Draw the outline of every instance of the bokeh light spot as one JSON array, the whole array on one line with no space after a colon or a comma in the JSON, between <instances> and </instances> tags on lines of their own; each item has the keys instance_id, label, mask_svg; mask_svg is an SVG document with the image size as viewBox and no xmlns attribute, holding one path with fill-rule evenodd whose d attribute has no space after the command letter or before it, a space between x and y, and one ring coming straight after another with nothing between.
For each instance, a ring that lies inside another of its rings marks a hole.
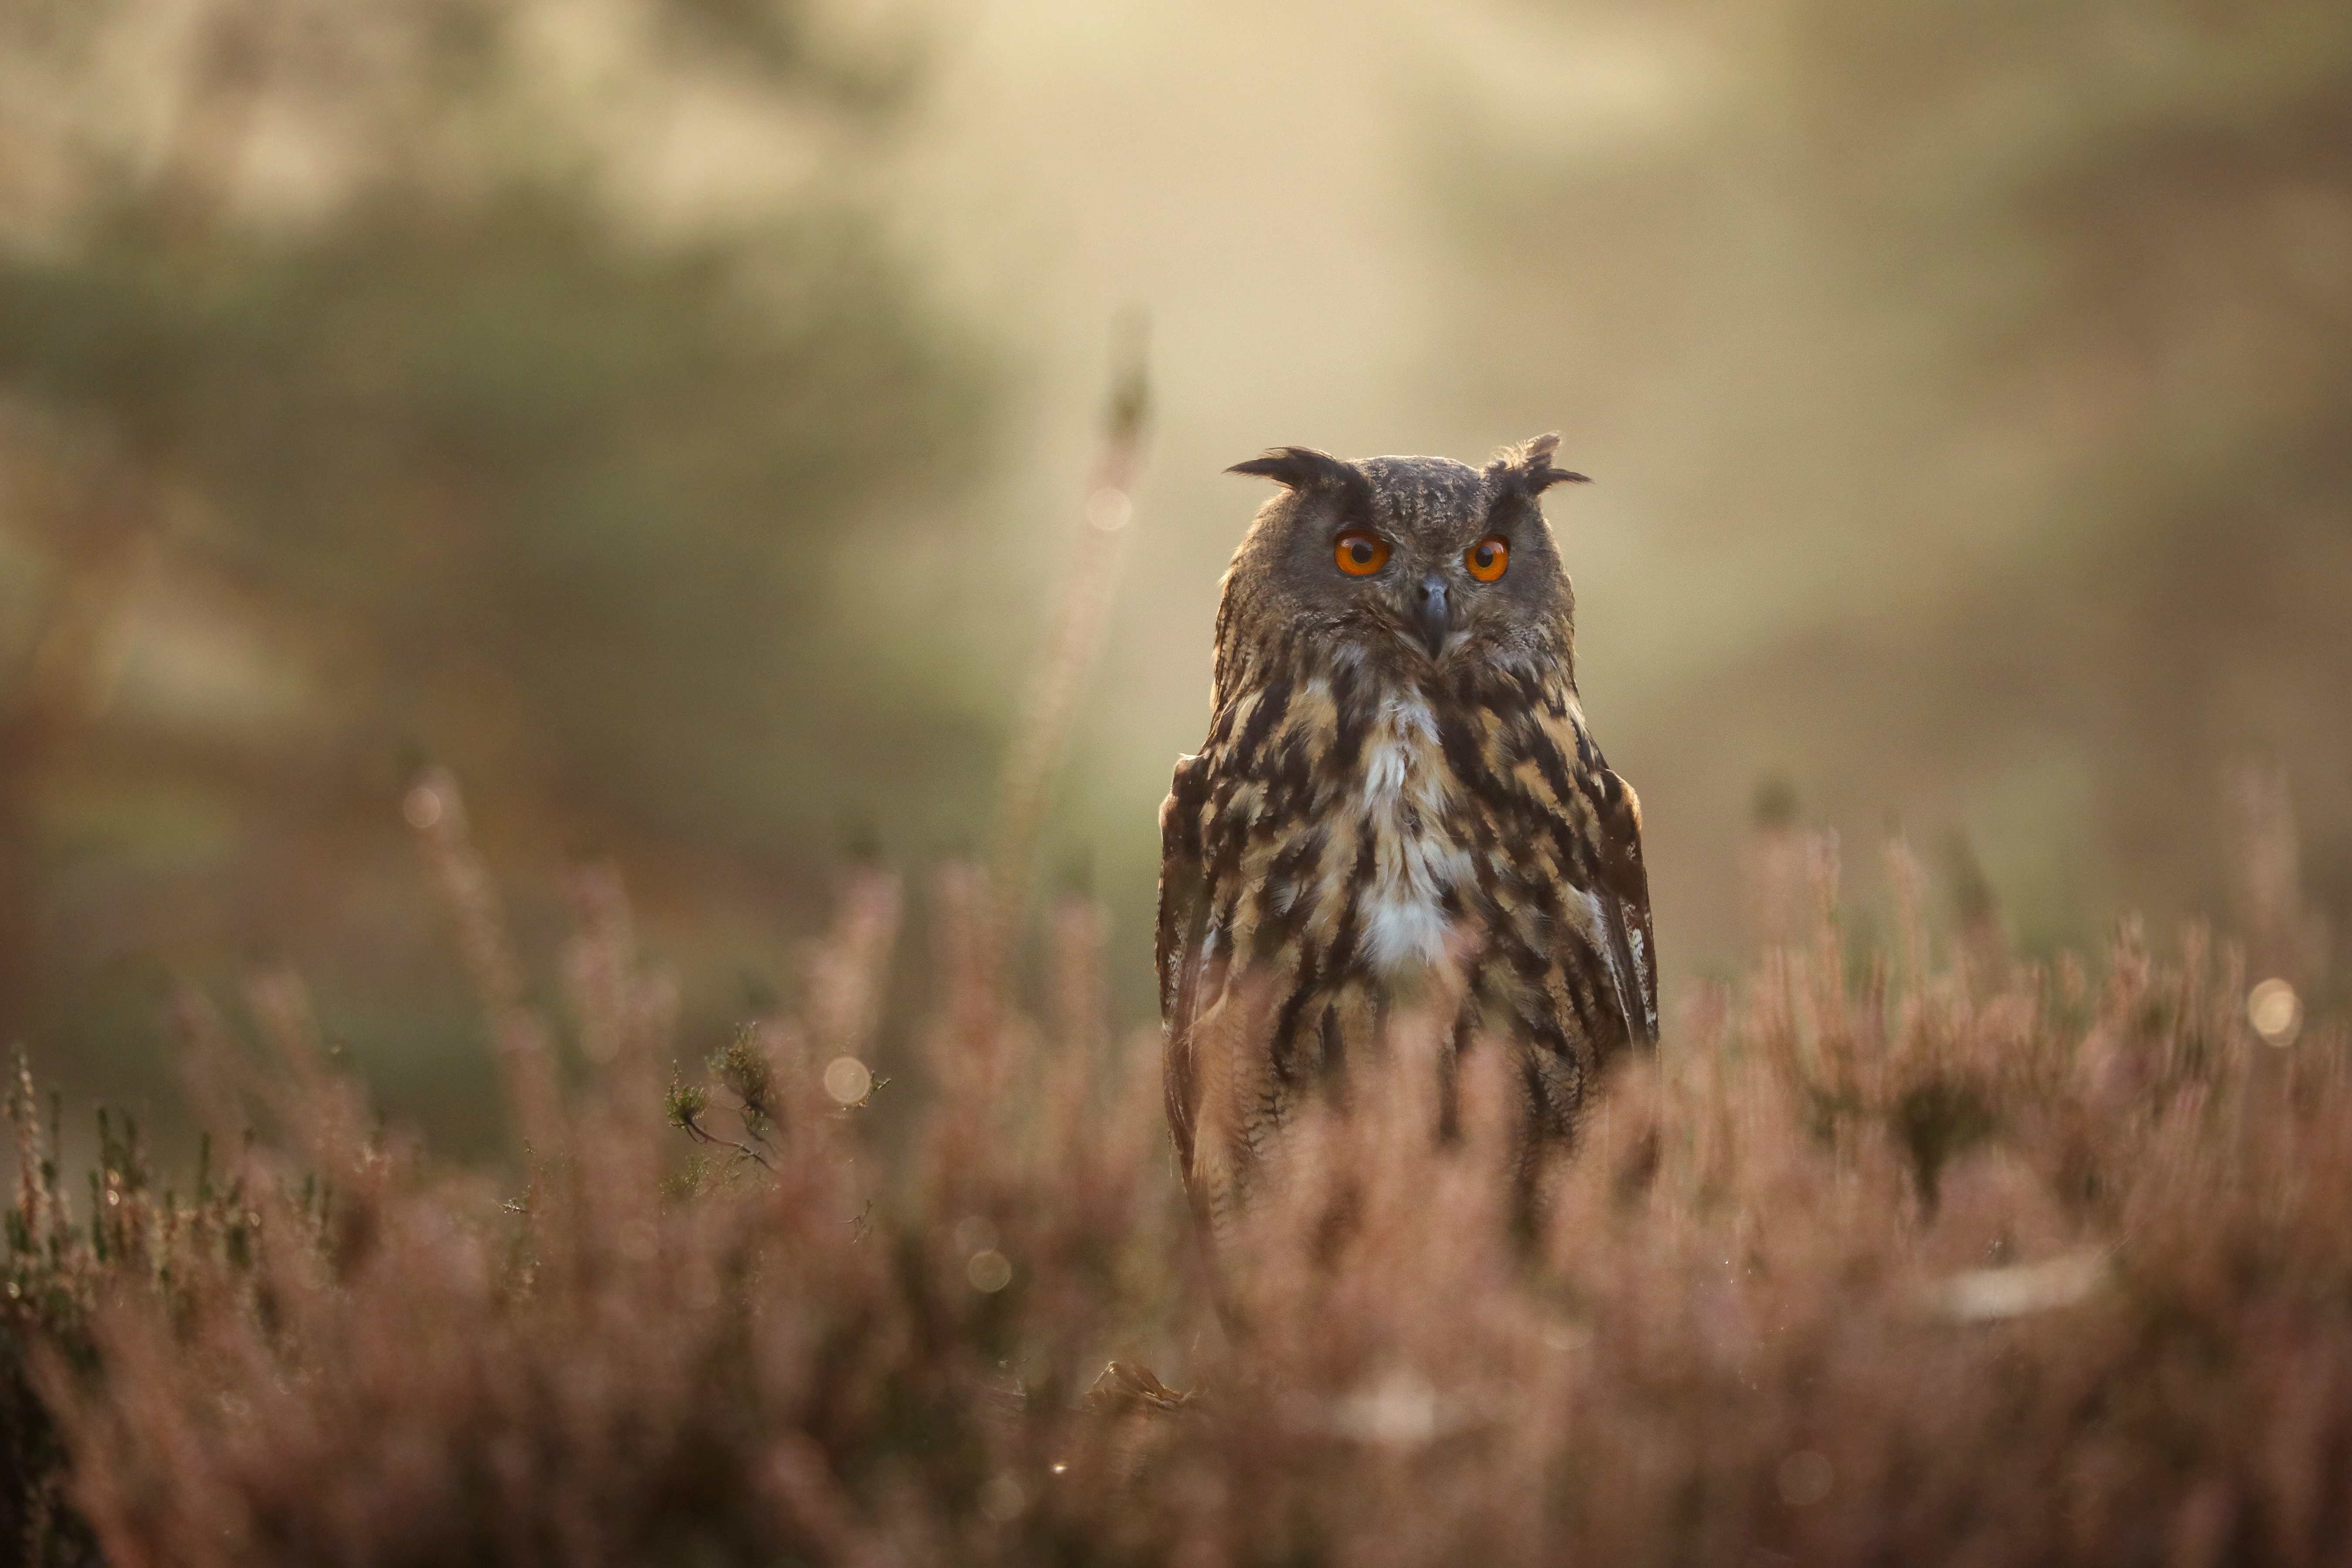
<instances>
[{"instance_id":1,"label":"bokeh light spot","mask_svg":"<svg viewBox=\"0 0 2352 1568\"><path fill-rule=\"evenodd\" d=\"M1548 1349L1557 1352L1568 1352L1581 1349L1591 1342L1591 1331L1585 1325L1565 1320L1552 1320L1546 1322L1540 1331L1542 1342Z\"/></svg>"},{"instance_id":2,"label":"bokeh light spot","mask_svg":"<svg viewBox=\"0 0 2352 1568\"><path fill-rule=\"evenodd\" d=\"M1026 1503L1025 1493L1017 1479L1008 1473L1000 1473L982 1484L978 1498L980 1510L991 1520L999 1523L1008 1522L1018 1516Z\"/></svg>"},{"instance_id":3,"label":"bokeh light spot","mask_svg":"<svg viewBox=\"0 0 2352 1568\"><path fill-rule=\"evenodd\" d=\"M865 1100L873 1087L872 1072L865 1064L855 1057L844 1055L828 1063L823 1073L824 1088L830 1098L842 1106L856 1105Z\"/></svg>"},{"instance_id":4,"label":"bokeh light spot","mask_svg":"<svg viewBox=\"0 0 2352 1568\"><path fill-rule=\"evenodd\" d=\"M2268 1045L2283 1048L2292 1045L2298 1036L2303 1018L2302 1004L2293 986L2284 979L2274 977L2262 981L2252 989L2247 1001L2247 1015L2250 1024Z\"/></svg>"},{"instance_id":5,"label":"bokeh light spot","mask_svg":"<svg viewBox=\"0 0 2352 1568\"><path fill-rule=\"evenodd\" d=\"M1787 1456L1779 1466L1776 1479L1779 1491L1784 1501L1793 1506L1807 1506L1820 1501L1828 1495L1833 1486L1834 1475L1830 1461L1819 1452L1801 1450Z\"/></svg>"},{"instance_id":6,"label":"bokeh light spot","mask_svg":"<svg viewBox=\"0 0 2352 1568\"><path fill-rule=\"evenodd\" d=\"M966 1278L973 1289L983 1293L992 1294L1002 1290L1011 1282L1013 1272L1011 1262L1003 1254L992 1248L973 1254L966 1267Z\"/></svg>"},{"instance_id":7,"label":"bokeh light spot","mask_svg":"<svg viewBox=\"0 0 2352 1568\"><path fill-rule=\"evenodd\" d=\"M428 786L420 784L409 791L403 802L403 816L412 827L420 830L429 829L438 823L443 814L443 804L437 793Z\"/></svg>"},{"instance_id":8,"label":"bokeh light spot","mask_svg":"<svg viewBox=\"0 0 2352 1568\"><path fill-rule=\"evenodd\" d=\"M1132 502L1125 490L1106 486L1094 491L1089 497L1085 509L1086 521L1092 526L1104 532L1116 532L1124 527L1132 517Z\"/></svg>"}]
</instances>

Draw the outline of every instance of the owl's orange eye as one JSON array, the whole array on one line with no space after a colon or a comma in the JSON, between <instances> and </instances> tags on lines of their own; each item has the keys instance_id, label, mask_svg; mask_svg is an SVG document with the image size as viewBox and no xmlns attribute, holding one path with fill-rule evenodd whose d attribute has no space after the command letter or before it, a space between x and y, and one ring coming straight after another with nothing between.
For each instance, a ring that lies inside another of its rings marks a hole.
<instances>
[{"instance_id":1,"label":"owl's orange eye","mask_svg":"<svg viewBox=\"0 0 2352 1568\"><path fill-rule=\"evenodd\" d=\"M1471 547L1465 554L1465 563L1471 575L1478 581L1491 583L1505 575L1508 562L1508 542L1499 535L1488 535Z\"/></svg>"},{"instance_id":2,"label":"owl's orange eye","mask_svg":"<svg viewBox=\"0 0 2352 1568\"><path fill-rule=\"evenodd\" d=\"M1335 561L1340 570L1348 574L1360 576L1377 573L1389 558L1390 549L1386 542L1370 532L1360 531L1349 531L1339 535L1335 542Z\"/></svg>"}]
</instances>

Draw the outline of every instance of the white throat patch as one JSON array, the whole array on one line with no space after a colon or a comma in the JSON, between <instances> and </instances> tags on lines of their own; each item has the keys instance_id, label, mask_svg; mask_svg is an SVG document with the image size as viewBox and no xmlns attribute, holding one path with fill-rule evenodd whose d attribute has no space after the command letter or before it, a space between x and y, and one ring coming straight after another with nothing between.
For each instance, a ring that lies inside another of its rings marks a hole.
<instances>
[{"instance_id":1,"label":"white throat patch","mask_svg":"<svg viewBox=\"0 0 2352 1568\"><path fill-rule=\"evenodd\" d=\"M1448 890L1465 885L1473 877L1469 853L1446 834L1451 795L1433 718L1420 697L1391 698L1382 704L1364 751L1363 803L1375 840L1375 875L1362 903L1362 952L1377 971L1391 973L1436 963L1444 957L1452 923L1443 905Z\"/></svg>"}]
</instances>

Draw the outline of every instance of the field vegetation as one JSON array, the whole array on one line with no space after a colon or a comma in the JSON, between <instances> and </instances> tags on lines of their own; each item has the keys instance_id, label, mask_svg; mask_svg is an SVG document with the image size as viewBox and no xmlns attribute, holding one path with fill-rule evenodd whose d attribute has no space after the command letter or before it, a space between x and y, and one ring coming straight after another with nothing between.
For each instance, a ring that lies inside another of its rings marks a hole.
<instances>
[{"instance_id":1,"label":"field vegetation","mask_svg":"<svg viewBox=\"0 0 2352 1568\"><path fill-rule=\"evenodd\" d=\"M21 1158L7 1260L11 1534L35 1560L166 1563L1160 1563L2336 1562L2352 1538L2352 1103L2345 1035L2281 979L2251 988L2239 948L2193 930L2159 952L2128 922L2095 965L2013 963L1982 932L1932 952L1920 872L1898 839L1885 858L1901 920L1891 952L1841 939L1835 842L1812 836L1787 858L1812 929L1685 1007L1656 1054L1620 1073L1523 1246L1506 1222L1496 1052L1471 1053L1459 1141L1436 1142L1433 1031L1408 1021L1391 1054L1301 1128L1255 1228L1235 1331L1212 1311L1165 1152L1153 1037L1108 1031L1097 910L1074 895L1052 903L1029 984L981 872L950 865L928 880L919 1073L885 1079L871 1068L906 890L880 867L852 868L786 1006L752 1017L708 1064L674 1062L674 982L638 953L618 875L579 866L558 1008L537 1005L446 773L421 782L406 805L500 1064L520 1169L463 1167L381 1121L320 1038L296 976L263 969L233 1001L183 991L173 1015L206 1139L191 1171L110 1120L86 1189L58 1171L55 1119L21 1064L8 1102Z\"/></svg>"}]
</instances>

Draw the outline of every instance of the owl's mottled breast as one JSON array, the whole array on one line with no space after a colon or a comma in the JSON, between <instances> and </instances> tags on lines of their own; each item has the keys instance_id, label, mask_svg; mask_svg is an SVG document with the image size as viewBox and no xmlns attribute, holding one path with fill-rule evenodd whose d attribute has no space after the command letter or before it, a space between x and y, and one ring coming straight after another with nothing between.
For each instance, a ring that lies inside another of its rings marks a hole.
<instances>
[{"instance_id":1,"label":"owl's mottled breast","mask_svg":"<svg viewBox=\"0 0 2352 1568\"><path fill-rule=\"evenodd\" d=\"M1450 679L1394 684L1366 675L1352 650L1292 647L1265 683L1222 708L1202 756L1192 760L1170 806L1170 830L1197 844L1208 895L1202 948L1208 955L1292 971L1269 1048L1278 1072L1293 1066L1302 1043L1296 1026L1318 995L1359 982L1385 994L1413 982L1415 970L1454 955L1475 958L1488 1002L1519 1001L1515 984L1556 941L1587 936L1571 901L1604 882L1592 841L1607 803L1575 781L1601 768L1571 690L1528 673L1464 670ZM1575 1003L1593 1036L1608 1037L1617 1000L1580 988Z\"/></svg>"}]
</instances>

